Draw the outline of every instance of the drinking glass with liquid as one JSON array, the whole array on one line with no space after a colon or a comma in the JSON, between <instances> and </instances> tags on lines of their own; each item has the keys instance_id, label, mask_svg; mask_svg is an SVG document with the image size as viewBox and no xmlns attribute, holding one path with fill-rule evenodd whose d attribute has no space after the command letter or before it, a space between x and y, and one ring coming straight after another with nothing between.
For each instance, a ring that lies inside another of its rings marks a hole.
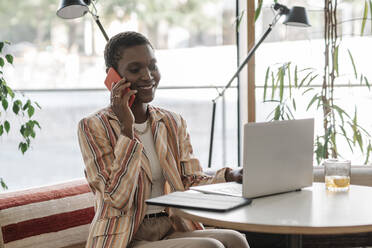
<instances>
[{"instance_id":1,"label":"drinking glass with liquid","mask_svg":"<svg viewBox=\"0 0 372 248\"><path fill-rule=\"evenodd\" d=\"M326 188L328 191L337 192L341 192L348 191L350 187L351 162L350 160L328 159L323 162L324 168L325 182Z\"/></svg>"}]
</instances>

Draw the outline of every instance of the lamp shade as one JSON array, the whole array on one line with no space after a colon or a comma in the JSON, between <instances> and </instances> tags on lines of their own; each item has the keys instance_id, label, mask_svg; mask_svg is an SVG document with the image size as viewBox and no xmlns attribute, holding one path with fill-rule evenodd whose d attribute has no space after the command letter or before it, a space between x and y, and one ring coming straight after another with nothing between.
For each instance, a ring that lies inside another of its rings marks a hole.
<instances>
[{"instance_id":1,"label":"lamp shade","mask_svg":"<svg viewBox=\"0 0 372 248\"><path fill-rule=\"evenodd\" d=\"M292 26L303 27L309 27L311 26L309 23L306 11L307 10L303 7L296 6L292 7L286 17L285 21L282 23L284 24Z\"/></svg>"},{"instance_id":2,"label":"lamp shade","mask_svg":"<svg viewBox=\"0 0 372 248\"><path fill-rule=\"evenodd\" d=\"M62 18L67 19L72 19L81 17L85 15L89 10L89 9L86 3L82 0L62 0L60 6L57 11L57 15Z\"/></svg>"}]
</instances>

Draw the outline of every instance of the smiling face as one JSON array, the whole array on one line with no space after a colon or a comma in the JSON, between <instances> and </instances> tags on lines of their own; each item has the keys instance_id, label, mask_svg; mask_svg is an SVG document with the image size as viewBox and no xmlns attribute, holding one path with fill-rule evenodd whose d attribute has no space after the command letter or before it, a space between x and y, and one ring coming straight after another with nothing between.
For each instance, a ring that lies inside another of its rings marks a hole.
<instances>
[{"instance_id":1,"label":"smiling face","mask_svg":"<svg viewBox=\"0 0 372 248\"><path fill-rule=\"evenodd\" d=\"M125 77L127 81L131 83L131 89L139 91L136 94L135 102L140 103L147 103L151 102L154 98L156 89L159 83L161 77L156 64L156 60L153 49L150 45L147 44L143 45L139 45L126 48L123 49L121 58L118 62L117 68L120 75Z\"/></svg>"}]
</instances>

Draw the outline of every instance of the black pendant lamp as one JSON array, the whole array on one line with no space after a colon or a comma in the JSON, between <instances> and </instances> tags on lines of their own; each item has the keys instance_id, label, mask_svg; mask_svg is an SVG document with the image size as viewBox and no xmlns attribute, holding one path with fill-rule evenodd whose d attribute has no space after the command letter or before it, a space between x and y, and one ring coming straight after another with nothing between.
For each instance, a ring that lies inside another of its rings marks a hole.
<instances>
[{"instance_id":1,"label":"black pendant lamp","mask_svg":"<svg viewBox=\"0 0 372 248\"><path fill-rule=\"evenodd\" d=\"M287 13L286 18L283 24L292 26L303 27L309 27L311 26L309 23L306 11L304 7L295 6L290 9L288 15Z\"/></svg>"},{"instance_id":2,"label":"black pendant lamp","mask_svg":"<svg viewBox=\"0 0 372 248\"><path fill-rule=\"evenodd\" d=\"M94 2L90 0L61 0L61 3L56 13L57 15L58 16L64 19L72 19L79 18L83 16L87 13L91 13L91 14L102 33L108 42L109 38L102 25L99 20L99 16L94 13L96 13L96 9L94 5ZM89 10L89 5L92 4L94 8L95 11L93 12Z\"/></svg>"},{"instance_id":3,"label":"black pendant lamp","mask_svg":"<svg viewBox=\"0 0 372 248\"><path fill-rule=\"evenodd\" d=\"M76 0L62 0L59 7L57 11L57 15L62 18L65 19L73 19L81 17L85 15L89 10L88 6L90 3L90 1Z\"/></svg>"}]
</instances>

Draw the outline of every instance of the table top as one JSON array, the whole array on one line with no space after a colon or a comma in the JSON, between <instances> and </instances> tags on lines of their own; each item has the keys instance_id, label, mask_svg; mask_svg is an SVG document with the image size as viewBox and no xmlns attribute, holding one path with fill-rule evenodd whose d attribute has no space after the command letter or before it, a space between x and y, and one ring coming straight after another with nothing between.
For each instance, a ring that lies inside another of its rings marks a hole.
<instances>
[{"instance_id":1,"label":"table top","mask_svg":"<svg viewBox=\"0 0 372 248\"><path fill-rule=\"evenodd\" d=\"M177 215L213 226L246 231L286 234L336 234L351 233L372 232L372 187L351 185L349 192L328 192L325 188L324 183L313 183L314 186L305 188L300 191L281 194L253 199L251 204L234 210L222 213L207 211L179 209L175 209Z\"/></svg>"}]
</instances>

